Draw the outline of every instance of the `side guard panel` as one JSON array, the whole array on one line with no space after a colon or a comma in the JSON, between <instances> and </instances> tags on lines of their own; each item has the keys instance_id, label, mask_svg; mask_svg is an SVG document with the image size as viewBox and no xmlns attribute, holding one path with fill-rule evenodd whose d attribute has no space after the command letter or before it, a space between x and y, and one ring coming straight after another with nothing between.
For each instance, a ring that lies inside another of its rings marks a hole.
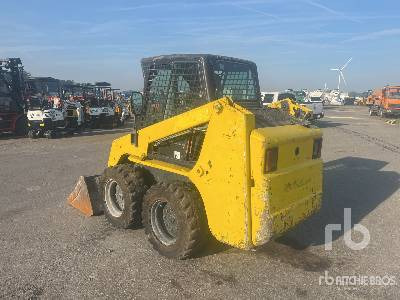
<instances>
[{"instance_id":1,"label":"side guard panel","mask_svg":"<svg viewBox=\"0 0 400 300\"><path fill-rule=\"evenodd\" d=\"M235 104L228 98L223 98L142 129L138 131L138 146L131 144L131 134L122 137L114 141L111 148L108 166L111 167L121 162L124 157L133 162L188 177L195 185L201 194L206 212L210 231L220 241L238 248L246 249L251 248L251 236L250 177L250 134L255 126L254 114ZM193 169L189 169L159 161L147 159L148 144L158 140L197 126L208 124L208 125L200 156Z\"/></svg>"}]
</instances>

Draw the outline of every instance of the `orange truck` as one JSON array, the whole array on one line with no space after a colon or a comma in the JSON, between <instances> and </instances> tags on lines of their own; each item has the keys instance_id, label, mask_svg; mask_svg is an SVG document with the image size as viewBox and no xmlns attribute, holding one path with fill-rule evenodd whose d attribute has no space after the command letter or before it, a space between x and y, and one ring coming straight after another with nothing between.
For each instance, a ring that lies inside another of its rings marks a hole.
<instances>
[{"instance_id":1,"label":"orange truck","mask_svg":"<svg viewBox=\"0 0 400 300\"><path fill-rule=\"evenodd\" d=\"M370 115L378 115L382 117L389 116L389 115L394 116L400 116L400 86L385 86L384 88L375 90L368 98L368 103L370 107L369 110Z\"/></svg>"}]
</instances>

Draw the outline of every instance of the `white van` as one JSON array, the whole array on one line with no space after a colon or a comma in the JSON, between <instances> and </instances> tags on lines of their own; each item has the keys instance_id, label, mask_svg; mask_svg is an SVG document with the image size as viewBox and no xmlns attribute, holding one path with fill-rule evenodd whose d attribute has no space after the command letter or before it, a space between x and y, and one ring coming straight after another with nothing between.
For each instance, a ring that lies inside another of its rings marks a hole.
<instances>
[{"instance_id":1,"label":"white van","mask_svg":"<svg viewBox=\"0 0 400 300\"><path fill-rule=\"evenodd\" d=\"M293 100L296 101L296 98L294 94L289 92L261 92L262 104L266 106L267 105L271 103L275 102L288 98Z\"/></svg>"},{"instance_id":2,"label":"white van","mask_svg":"<svg viewBox=\"0 0 400 300\"><path fill-rule=\"evenodd\" d=\"M305 97L304 102L305 106L313 111L313 115L314 119L320 119L324 117L323 96L324 92L320 90L316 90L318 91L313 91L309 92L307 96Z\"/></svg>"}]
</instances>

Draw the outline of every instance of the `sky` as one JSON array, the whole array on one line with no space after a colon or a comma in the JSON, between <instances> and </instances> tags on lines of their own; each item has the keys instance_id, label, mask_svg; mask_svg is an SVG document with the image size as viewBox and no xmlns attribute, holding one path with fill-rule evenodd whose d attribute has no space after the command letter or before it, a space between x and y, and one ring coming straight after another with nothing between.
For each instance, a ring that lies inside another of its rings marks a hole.
<instances>
[{"instance_id":1,"label":"sky","mask_svg":"<svg viewBox=\"0 0 400 300\"><path fill-rule=\"evenodd\" d=\"M344 91L362 91L389 84L400 84L400 0L338 0L334 1L318 0L236 0L166 1L90 0L70 0L66 1L32 0L2 1L2 16L0 20L0 57L21 57L26 70L34 76L49 76L81 82L109 81L114 87L124 89L142 89L143 81L140 66L140 58L156 55L176 53L210 53L248 59L257 63L262 91L306 88L310 89L321 88L327 83L328 88L336 88L338 79L336 72L329 70L343 65L351 56L353 60L344 71L347 87L343 86Z\"/></svg>"}]
</instances>

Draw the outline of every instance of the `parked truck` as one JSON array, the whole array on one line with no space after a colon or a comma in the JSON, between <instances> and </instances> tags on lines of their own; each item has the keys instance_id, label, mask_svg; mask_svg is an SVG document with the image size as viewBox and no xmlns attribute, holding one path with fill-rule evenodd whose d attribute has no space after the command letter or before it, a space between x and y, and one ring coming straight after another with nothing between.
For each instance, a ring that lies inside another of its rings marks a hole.
<instances>
[{"instance_id":1,"label":"parked truck","mask_svg":"<svg viewBox=\"0 0 400 300\"><path fill-rule=\"evenodd\" d=\"M384 88L375 90L368 98L367 103L370 103L369 113L372 117L372 115L379 115L380 117L391 116L400 116L400 86L385 86Z\"/></svg>"},{"instance_id":2,"label":"parked truck","mask_svg":"<svg viewBox=\"0 0 400 300\"><path fill-rule=\"evenodd\" d=\"M315 90L317 91L312 91L308 93L308 94L304 99L304 103L306 107L307 107L313 111L313 119L320 119L324 117L323 97L324 93L322 90Z\"/></svg>"}]
</instances>

